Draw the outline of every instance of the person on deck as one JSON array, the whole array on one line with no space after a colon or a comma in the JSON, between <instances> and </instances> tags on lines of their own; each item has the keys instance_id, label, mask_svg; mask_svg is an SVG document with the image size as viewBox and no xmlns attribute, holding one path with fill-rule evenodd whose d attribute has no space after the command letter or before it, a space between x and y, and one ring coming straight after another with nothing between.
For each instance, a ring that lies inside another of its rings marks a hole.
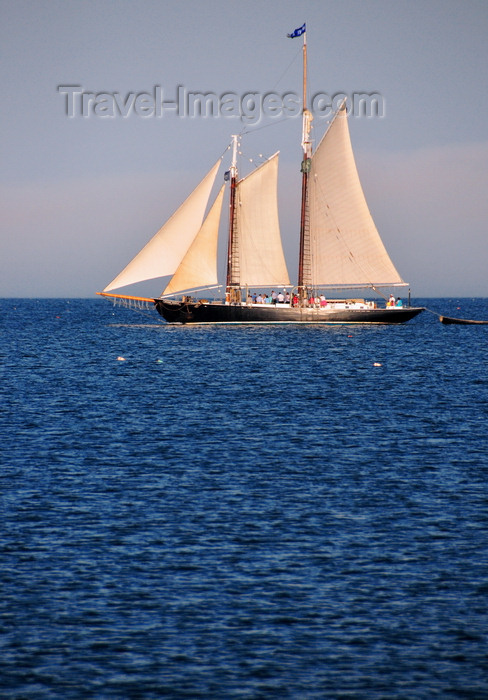
<instances>
[{"instance_id":1,"label":"person on deck","mask_svg":"<svg viewBox=\"0 0 488 700\"><path fill-rule=\"evenodd\" d=\"M396 305L398 307L402 307L403 305L402 299L401 298L397 298Z\"/></svg>"},{"instance_id":2,"label":"person on deck","mask_svg":"<svg viewBox=\"0 0 488 700\"><path fill-rule=\"evenodd\" d=\"M395 306L395 298L393 294L390 294L389 301L388 299L387 306L391 307L394 306Z\"/></svg>"}]
</instances>

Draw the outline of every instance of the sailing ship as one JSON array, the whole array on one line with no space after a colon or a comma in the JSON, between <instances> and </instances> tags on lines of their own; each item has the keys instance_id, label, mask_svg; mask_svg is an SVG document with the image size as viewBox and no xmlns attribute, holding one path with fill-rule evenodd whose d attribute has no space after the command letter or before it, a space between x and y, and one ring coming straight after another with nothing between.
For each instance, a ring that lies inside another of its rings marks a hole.
<instances>
[{"instance_id":1,"label":"sailing ship","mask_svg":"<svg viewBox=\"0 0 488 700\"><path fill-rule=\"evenodd\" d=\"M113 281L99 294L129 301L150 301L168 323L381 323L403 323L423 311L422 307L387 305L368 298L358 298L354 292L365 290L381 295L381 288L406 287L388 254L373 221L359 180L349 134L346 104L341 105L317 147L313 150L311 134L312 115L306 107L307 49L306 34L304 25L289 36L303 36L303 84L301 188L298 276L296 284L291 284L282 247L277 204L278 152L273 155L248 175L240 178L237 161L238 136L232 136L232 162L224 177L224 182L206 216L207 207L221 162L220 158L180 207ZM195 298L195 292L208 292L219 287L217 267L219 225L226 185L229 190L229 205L225 297L221 299ZM112 291L143 281L167 276L171 277L161 295L151 299L120 294ZM272 290L269 296L253 295L255 289ZM339 290L343 298L335 298Z\"/></svg>"}]
</instances>

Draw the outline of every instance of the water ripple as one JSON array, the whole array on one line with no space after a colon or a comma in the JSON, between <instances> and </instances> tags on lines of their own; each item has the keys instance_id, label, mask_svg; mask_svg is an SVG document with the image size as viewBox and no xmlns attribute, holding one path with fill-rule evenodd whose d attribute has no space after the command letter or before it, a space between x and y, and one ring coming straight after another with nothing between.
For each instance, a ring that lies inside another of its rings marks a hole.
<instances>
[{"instance_id":1,"label":"water ripple","mask_svg":"<svg viewBox=\"0 0 488 700\"><path fill-rule=\"evenodd\" d=\"M2 442L1 501L0 696L7 698L369 698L488 698L487 632L488 526L487 432L488 396L486 327L443 327L428 314L398 328L174 327L136 321L127 311L86 300L2 300ZM461 302L427 301L448 316ZM464 301L465 316L474 317L470 302Z\"/></svg>"}]
</instances>

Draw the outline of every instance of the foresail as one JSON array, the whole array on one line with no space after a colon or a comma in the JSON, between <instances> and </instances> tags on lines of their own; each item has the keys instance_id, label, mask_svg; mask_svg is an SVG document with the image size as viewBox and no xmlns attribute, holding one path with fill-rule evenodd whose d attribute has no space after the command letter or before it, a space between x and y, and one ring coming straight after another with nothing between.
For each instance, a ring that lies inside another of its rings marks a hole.
<instances>
[{"instance_id":1,"label":"foresail","mask_svg":"<svg viewBox=\"0 0 488 700\"><path fill-rule=\"evenodd\" d=\"M103 290L105 292L142 281L174 274L192 243L201 226L210 194L220 163L220 158L210 171L185 201L162 227L116 278Z\"/></svg>"},{"instance_id":2,"label":"foresail","mask_svg":"<svg viewBox=\"0 0 488 700\"><path fill-rule=\"evenodd\" d=\"M337 115L313 155L309 177L308 204L310 235L312 285L358 286L404 284L385 248L369 211L359 179L350 140L346 111L344 107Z\"/></svg>"},{"instance_id":3,"label":"foresail","mask_svg":"<svg viewBox=\"0 0 488 700\"><path fill-rule=\"evenodd\" d=\"M239 181L237 187L236 212L239 259L240 284L252 286L275 286L290 284L281 241L278 215L277 196L278 152L248 176Z\"/></svg>"},{"instance_id":4,"label":"foresail","mask_svg":"<svg viewBox=\"0 0 488 700\"><path fill-rule=\"evenodd\" d=\"M164 291L163 295L172 294L205 286L216 285L218 281L217 272L217 258L219 225L225 185L223 185L217 197L190 248Z\"/></svg>"}]
</instances>

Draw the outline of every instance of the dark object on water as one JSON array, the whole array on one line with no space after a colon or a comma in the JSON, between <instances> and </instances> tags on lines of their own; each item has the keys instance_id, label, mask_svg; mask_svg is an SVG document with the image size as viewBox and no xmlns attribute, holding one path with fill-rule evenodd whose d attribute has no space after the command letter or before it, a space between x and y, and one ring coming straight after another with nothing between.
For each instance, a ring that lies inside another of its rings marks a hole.
<instances>
[{"instance_id":1,"label":"dark object on water","mask_svg":"<svg viewBox=\"0 0 488 700\"><path fill-rule=\"evenodd\" d=\"M478 325L488 325L488 321L478 320L461 319L443 316L441 315L439 318L440 322L444 324L450 324L471 325L471 324Z\"/></svg>"}]
</instances>

